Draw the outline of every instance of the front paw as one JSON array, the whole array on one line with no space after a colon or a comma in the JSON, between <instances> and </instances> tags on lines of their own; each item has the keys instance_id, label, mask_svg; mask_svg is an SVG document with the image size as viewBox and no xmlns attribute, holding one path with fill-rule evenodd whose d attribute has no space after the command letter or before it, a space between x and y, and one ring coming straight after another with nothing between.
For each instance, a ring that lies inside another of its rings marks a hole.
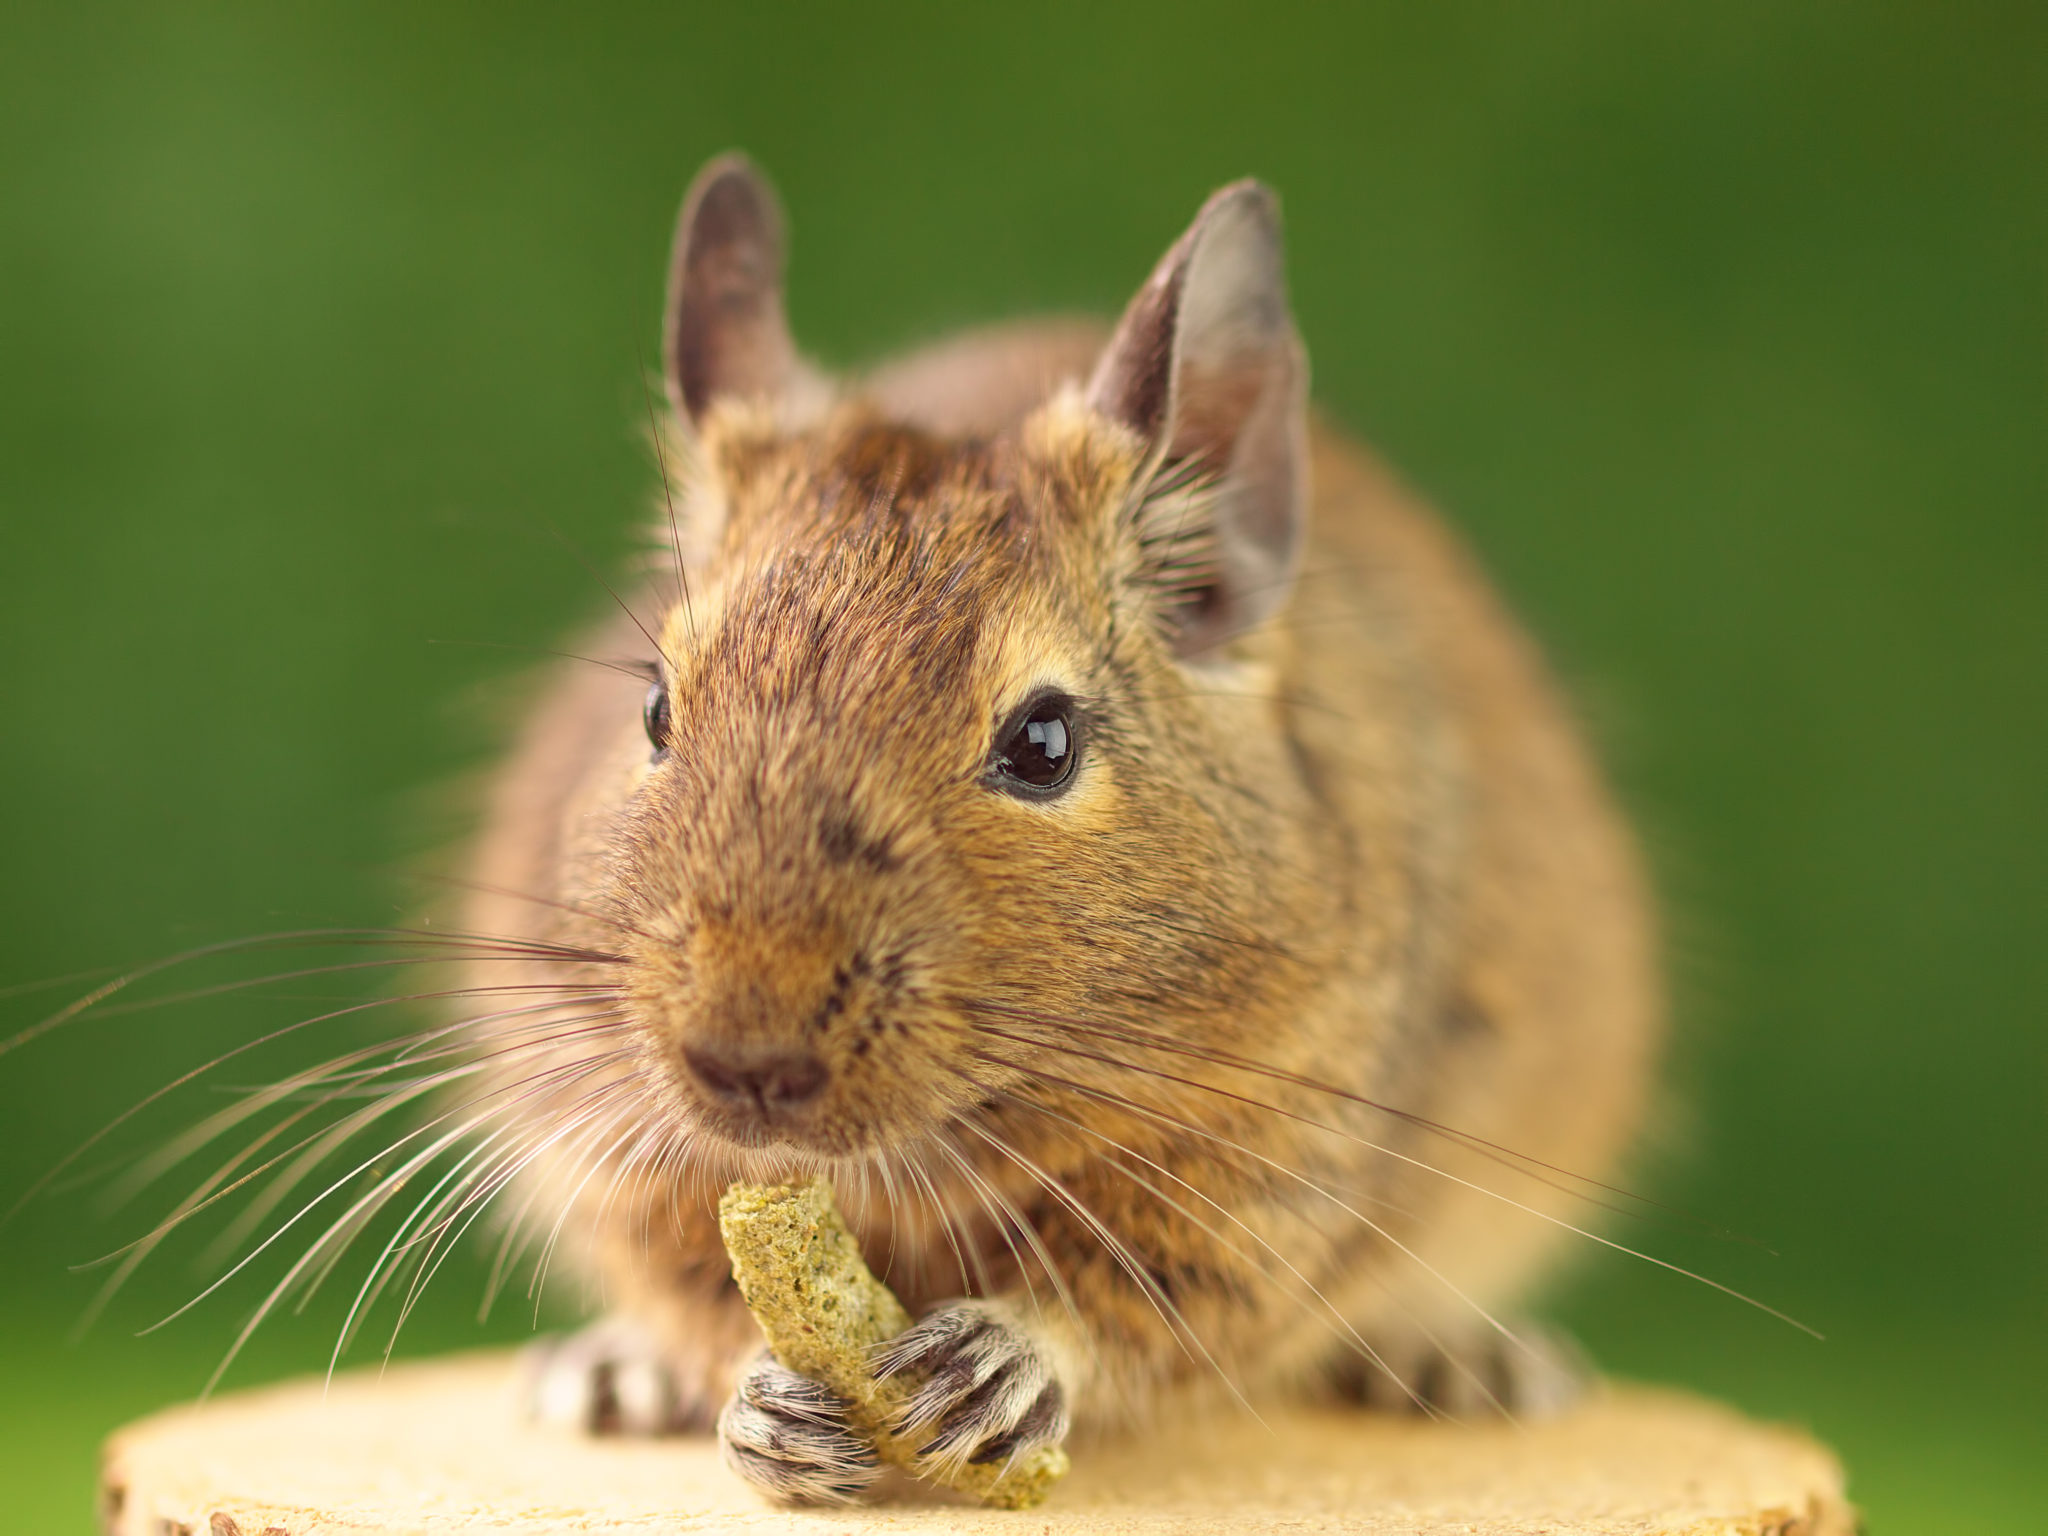
<instances>
[{"instance_id":1,"label":"front paw","mask_svg":"<svg viewBox=\"0 0 2048 1536\"><path fill-rule=\"evenodd\" d=\"M660 1435L703 1430L711 1419L707 1403L680 1377L654 1331L634 1318L615 1313L570 1334L538 1341L524 1352L522 1393L529 1416L541 1422L602 1435Z\"/></svg>"},{"instance_id":2,"label":"front paw","mask_svg":"<svg viewBox=\"0 0 2048 1536\"><path fill-rule=\"evenodd\" d=\"M1505 1336L1490 1329L1474 1330L1452 1337L1399 1336L1379 1342L1377 1364L1350 1354L1337 1361L1332 1378L1340 1394L1385 1411L1462 1419L1502 1416L1532 1421L1554 1418L1570 1408L1583 1394L1593 1371L1575 1342L1562 1333L1523 1320Z\"/></svg>"},{"instance_id":3,"label":"front paw","mask_svg":"<svg viewBox=\"0 0 2048 1536\"><path fill-rule=\"evenodd\" d=\"M873 1447L848 1425L845 1403L826 1387L781 1366L765 1350L742 1375L716 1425L725 1464L760 1492L785 1503L846 1504L855 1502L873 1485L881 1470Z\"/></svg>"},{"instance_id":4,"label":"front paw","mask_svg":"<svg viewBox=\"0 0 2048 1536\"><path fill-rule=\"evenodd\" d=\"M911 1371L926 1376L892 1426L899 1435L914 1439L931 1434L918 1453L942 1473L964 1465L1006 1462L1039 1447L1058 1444L1067 1434L1069 1421L1062 1388L1049 1359L1029 1332L1005 1309L992 1303L963 1300L942 1305L877 1352L874 1363L880 1379Z\"/></svg>"}]
</instances>

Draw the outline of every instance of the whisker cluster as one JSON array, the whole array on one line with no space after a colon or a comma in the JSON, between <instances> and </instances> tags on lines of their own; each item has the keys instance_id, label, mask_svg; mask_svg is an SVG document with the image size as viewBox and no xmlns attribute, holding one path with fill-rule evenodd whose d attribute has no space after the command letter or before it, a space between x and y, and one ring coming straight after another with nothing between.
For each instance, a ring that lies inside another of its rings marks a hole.
<instances>
[{"instance_id":1,"label":"whisker cluster","mask_svg":"<svg viewBox=\"0 0 2048 1536\"><path fill-rule=\"evenodd\" d=\"M207 1387L218 1381L263 1322L282 1308L303 1311L374 1229L383 1232L344 1309L327 1365L333 1371L387 1298L395 1311L384 1354L462 1239L489 1215L497 1225L478 1315L484 1316L529 1258L527 1293L537 1308L572 1213L593 1201L601 1222L629 1195L643 1250L663 1209L680 1227L683 1195L761 1163L664 1112L625 998L623 954L586 945L416 928L299 931L199 949L113 978L0 1046L10 1051L62 1025L305 981L451 964L516 966L502 981L431 987L344 1003L259 1034L180 1074L118 1115L48 1171L16 1209L153 1106L267 1047L403 1006L439 1009L437 1020L354 1046L260 1085L224 1088L230 1099L106 1179L105 1204L119 1210L226 1143L229 1147L146 1231L82 1268L107 1271L83 1319L98 1318L142 1264L206 1213L227 1214L199 1257L211 1279L145 1333L188 1315L275 1252L291 1256L237 1331ZM1266 1192L1291 1190L1423 1272L1508 1342L1530 1346L1396 1232L1407 1211L1231 1134L1231 1123L1269 1119L1356 1145L1801 1324L1715 1280L1618 1242L1370 1133L1370 1116L1438 1140L1501 1170L1607 1210L1642 1201L1628 1192L1300 1072L1140 1025L974 998L948 998L963 1063L952 1068L976 1105L911 1141L845 1158L783 1158L832 1173L862 1228L887 1240L881 1268L925 1287L930 1263L949 1261L963 1294L992 1294L1011 1278L1042 1308L1041 1284L1090 1348L1094 1324L1069 1283L1076 1255L1056 1250L1016 1194L1021 1187L1054 1202L1122 1274L1186 1355L1252 1409L1232 1370L1142 1253L1045 1158L1082 1156L1196 1231L1403 1390L1423 1413L1437 1411L1292 1255L1188 1174L1205 1159ZM137 999L135 989L197 959L302 949L380 950ZM1473 1366L1444 1351L1484 1399L1499 1402ZM1020 1114L1034 1134L1005 1127Z\"/></svg>"}]
</instances>

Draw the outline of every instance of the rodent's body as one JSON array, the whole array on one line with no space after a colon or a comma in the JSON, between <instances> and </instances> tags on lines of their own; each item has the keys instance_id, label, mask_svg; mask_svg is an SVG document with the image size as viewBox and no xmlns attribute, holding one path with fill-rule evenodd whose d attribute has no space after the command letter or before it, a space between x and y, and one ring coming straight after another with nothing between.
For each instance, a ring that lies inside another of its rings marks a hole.
<instances>
[{"instance_id":1,"label":"rodent's body","mask_svg":"<svg viewBox=\"0 0 2048 1536\"><path fill-rule=\"evenodd\" d=\"M1320 425L1306 441L1304 541L1284 548L1284 593L1231 575L1228 529L1198 595L1146 623L1168 585L1130 557L1136 491L1166 450L1149 453L1139 393L1103 361L1106 333L1068 322L953 340L827 395L788 372L750 405L694 392L686 332L672 371L689 459L680 523L692 587L686 602L671 571L654 576L631 604L659 612L671 750L649 763L639 681L596 667L564 669L496 788L465 927L489 934L534 934L615 958L538 969L540 979L588 975L625 1031L553 1048L593 1056L592 1073L520 1111L526 1125L569 1127L526 1171L535 1210L569 1209L561 1246L655 1339L675 1383L663 1419L680 1425L715 1412L759 1338L729 1283L713 1206L737 1173L834 1171L865 1249L913 1312L986 1291L1083 1423L1227 1386L1246 1395L1357 1386L1466 1406L1510 1390L1513 1350L1489 1354L1490 1314L1511 1313L1557 1245L1561 1229L1486 1192L1574 1222L1571 1175L1601 1177L1625 1147L1644 1107L1660 1008L1648 904L1632 846L1558 692L1469 556L1365 451ZM993 728L1033 688L1071 695L1081 744L1065 797L1006 799L977 777ZM753 1120L710 1100L725 1063L798 1060L823 1077L776 1099L791 1067L752 1068ZM1263 386L1175 391L1173 410L1227 410ZM1219 439L1258 492L1254 420ZM1102 401L1138 399L1137 432L1108 423ZM1229 246L1191 281L1240 281ZM629 624L597 649L645 652Z\"/></svg>"}]
</instances>

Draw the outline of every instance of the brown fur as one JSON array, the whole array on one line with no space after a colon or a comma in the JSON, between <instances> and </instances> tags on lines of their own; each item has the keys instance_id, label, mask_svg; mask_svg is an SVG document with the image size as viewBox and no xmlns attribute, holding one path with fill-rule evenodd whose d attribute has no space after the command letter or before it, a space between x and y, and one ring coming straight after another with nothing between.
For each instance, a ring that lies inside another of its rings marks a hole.
<instances>
[{"instance_id":1,"label":"brown fur","mask_svg":"<svg viewBox=\"0 0 2048 1536\"><path fill-rule=\"evenodd\" d=\"M1630 841L1543 666L1456 540L1361 449L1324 427L1313 431L1307 540L1291 595L1275 614L1195 661L1176 655L1133 505L1150 464L1141 438L1054 384L1086 379L1103 333L1066 323L978 334L896 363L802 414L724 397L673 439L689 597L665 568L635 597L666 660L674 746L650 763L637 682L591 667L560 674L495 789L466 927L588 944L619 959L583 969L621 993L632 1055L592 1079L626 1084L601 1132L565 1139L524 1176L544 1221L569 1207L561 1249L659 1333L694 1402L714 1408L757 1339L727 1280L710 1207L728 1177L813 1165L835 1170L870 1255L914 1310L973 1288L1024 1301L1082 1422L1224 1380L1245 1393L1302 1390L1357 1344L1474 1336L1474 1306L1513 1307L1557 1247L1559 1230L1480 1192L1488 1188L1575 1222L1584 1205L1481 1148L1360 1102L1367 1099L1585 1176L1608 1172L1641 1114L1659 1009L1646 898ZM999 721L1048 683L1081 702L1088 735L1073 791L1045 805L992 793L981 776ZM724 1117L681 1066L685 1046L813 1051L832 1073L825 1094L771 1133ZM529 1127L572 1114L583 1082L521 1107ZM1088 1217L1115 1233L1143 1278L1127 1273ZM651 648L622 622L601 646Z\"/></svg>"}]
</instances>

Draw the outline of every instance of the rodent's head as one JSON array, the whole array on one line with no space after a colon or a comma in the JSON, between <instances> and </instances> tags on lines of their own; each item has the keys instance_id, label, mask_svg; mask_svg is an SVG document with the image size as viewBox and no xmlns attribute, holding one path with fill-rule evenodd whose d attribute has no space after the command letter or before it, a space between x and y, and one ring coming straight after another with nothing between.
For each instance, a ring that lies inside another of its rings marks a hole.
<instances>
[{"instance_id":1,"label":"rodent's head","mask_svg":"<svg viewBox=\"0 0 2048 1536\"><path fill-rule=\"evenodd\" d=\"M827 388L800 362L782 321L780 222L771 192L744 161L708 166L684 206L670 295L667 372L683 469L676 542L685 574L664 617L642 738L612 753L600 802L617 809L592 892L629 938L629 1008L675 1115L729 1144L851 1156L912 1142L1013 1086L1059 1020L1134 1019L1163 1032L1226 1033L1273 963L1252 941L1280 893L1273 872L1296 772L1272 720L1256 629L1285 596L1300 543L1305 499L1305 367L1286 306L1273 197L1250 182L1216 193L1133 302L1089 381L1056 395L1012 432L976 441L937 438ZM1050 1069L1081 1083L1088 1073L1064 1055Z\"/></svg>"}]
</instances>

